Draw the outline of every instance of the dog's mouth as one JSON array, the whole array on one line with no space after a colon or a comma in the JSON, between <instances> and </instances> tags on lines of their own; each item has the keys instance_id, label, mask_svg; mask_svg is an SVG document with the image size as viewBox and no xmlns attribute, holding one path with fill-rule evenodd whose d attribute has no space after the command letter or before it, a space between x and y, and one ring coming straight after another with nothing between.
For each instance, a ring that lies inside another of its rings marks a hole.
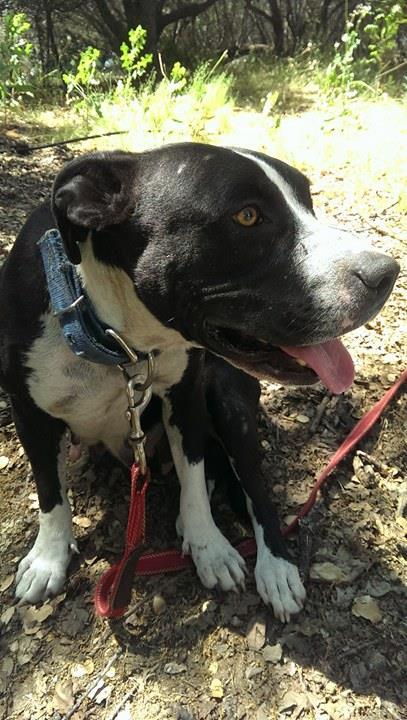
<instances>
[{"instance_id":1,"label":"dog's mouth","mask_svg":"<svg viewBox=\"0 0 407 720\"><path fill-rule=\"evenodd\" d=\"M305 385L316 383L319 379L331 392L338 394L344 392L352 384L354 377L354 366L351 356L339 339L335 338L319 344L304 346L275 346L265 341L236 330L207 324L206 329L206 336L210 350L222 356L233 364L258 378L290 384Z\"/></svg>"}]
</instances>

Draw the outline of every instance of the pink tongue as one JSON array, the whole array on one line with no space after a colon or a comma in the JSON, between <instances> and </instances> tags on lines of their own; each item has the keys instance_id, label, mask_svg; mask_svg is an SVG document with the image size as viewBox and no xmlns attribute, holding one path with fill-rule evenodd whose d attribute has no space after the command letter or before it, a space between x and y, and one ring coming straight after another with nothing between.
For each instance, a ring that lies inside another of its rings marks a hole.
<instances>
[{"instance_id":1,"label":"pink tongue","mask_svg":"<svg viewBox=\"0 0 407 720\"><path fill-rule=\"evenodd\" d=\"M349 353L340 340L337 339L312 346L305 347L285 346L281 348L284 352L293 357L305 361L309 367L311 367L318 376L324 385L332 392L338 394L343 392L350 387L354 378L354 367L352 359Z\"/></svg>"}]
</instances>

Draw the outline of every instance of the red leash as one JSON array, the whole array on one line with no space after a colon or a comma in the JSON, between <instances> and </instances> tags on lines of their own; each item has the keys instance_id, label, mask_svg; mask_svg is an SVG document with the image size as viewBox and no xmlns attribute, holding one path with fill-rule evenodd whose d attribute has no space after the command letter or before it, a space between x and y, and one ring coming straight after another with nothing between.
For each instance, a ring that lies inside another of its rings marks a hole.
<instances>
[{"instance_id":1,"label":"red leash","mask_svg":"<svg viewBox=\"0 0 407 720\"><path fill-rule=\"evenodd\" d=\"M142 476L138 465L133 464L131 471L131 495L124 554L121 560L106 571L99 580L94 597L96 612L99 616L116 618L123 615L131 599L132 581L135 574L142 575L150 575L181 570L193 566L192 558L175 549L142 555L143 544L145 537L145 496L149 480L149 470ZM318 492L328 476L337 465L372 427L401 386L407 379L407 370L405 370L397 381L384 395L359 421L341 445L317 479L306 502L290 525L282 530L283 535L290 534L303 517L307 515L315 503ZM256 555L256 544L254 538L248 538L236 544L236 548L244 558Z\"/></svg>"}]
</instances>

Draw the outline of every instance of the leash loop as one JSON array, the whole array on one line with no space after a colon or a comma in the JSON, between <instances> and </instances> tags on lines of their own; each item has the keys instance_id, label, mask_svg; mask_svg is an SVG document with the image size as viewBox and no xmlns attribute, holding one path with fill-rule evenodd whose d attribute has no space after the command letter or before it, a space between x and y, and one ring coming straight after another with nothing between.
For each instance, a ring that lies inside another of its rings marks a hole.
<instances>
[{"instance_id":1,"label":"leash loop","mask_svg":"<svg viewBox=\"0 0 407 720\"><path fill-rule=\"evenodd\" d=\"M131 600L132 584L138 562L144 550L145 532L145 497L150 477L149 470L142 474L139 464L133 463L131 470L131 495L125 541L125 548L121 560L106 570L98 581L94 596L96 614L102 617L113 618L121 617L125 612Z\"/></svg>"}]
</instances>

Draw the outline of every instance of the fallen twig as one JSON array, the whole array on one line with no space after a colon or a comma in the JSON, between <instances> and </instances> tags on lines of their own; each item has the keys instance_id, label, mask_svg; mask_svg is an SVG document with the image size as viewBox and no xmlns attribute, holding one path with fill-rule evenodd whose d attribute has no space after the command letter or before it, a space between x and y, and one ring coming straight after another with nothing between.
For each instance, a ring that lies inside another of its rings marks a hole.
<instances>
[{"instance_id":1,"label":"fallen twig","mask_svg":"<svg viewBox=\"0 0 407 720\"><path fill-rule=\"evenodd\" d=\"M363 219L366 224L381 235L390 237L399 241L402 242L403 238L398 234L391 231L386 227L370 221L367 217L363 216Z\"/></svg>"},{"instance_id":2,"label":"fallen twig","mask_svg":"<svg viewBox=\"0 0 407 720\"><path fill-rule=\"evenodd\" d=\"M106 674L116 661L121 655L122 655L123 651L120 647L116 652L110 659L106 665L103 669L94 680L93 679L79 698L69 710L62 718L61 720L69 720L73 715L79 708L86 699L91 691L97 686L100 681Z\"/></svg>"},{"instance_id":3,"label":"fallen twig","mask_svg":"<svg viewBox=\"0 0 407 720\"><path fill-rule=\"evenodd\" d=\"M139 679L137 679L132 688L124 695L120 701L116 706L111 714L109 715L108 720L114 720L117 716L120 711L139 689L140 685L142 681Z\"/></svg>"},{"instance_id":4,"label":"fallen twig","mask_svg":"<svg viewBox=\"0 0 407 720\"><path fill-rule=\"evenodd\" d=\"M323 500L319 499L306 517L302 518L299 522L299 559L298 566L301 578L305 580L307 579L314 549L314 538L321 519L321 511L324 504Z\"/></svg>"},{"instance_id":5,"label":"fallen twig","mask_svg":"<svg viewBox=\"0 0 407 720\"><path fill-rule=\"evenodd\" d=\"M106 133L98 134L76 138L72 138L68 140L57 141L50 143L34 145L31 146L24 142L15 142L14 148L17 153L24 155L36 150L66 145L70 144L98 138L122 134L125 134L129 131L112 131Z\"/></svg>"},{"instance_id":6,"label":"fallen twig","mask_svg":"<svg viewBox=\"0 0 407 720\"><path fill-rule=\"evenodd\" d=\"M369 463L375 467L381 472L386 475L389 473L391 468L384 463L365 451L358 450L356 454L367 460Z\"/></svg>"},{"instance_id":7,"label":"fallen twig","mask_svg":"<svg viewBox=\"0 0 407 720\"><path fill-rule=\"evenodd\" d=\"M396 516L399 517L403 517L405 510L407 506L407 480L401 484L399 492L398 507L397 505Z\"/></svg>"},{"instance_id":8,"label":"fallen twig","mask_svg":"<svg viewBox=\"0 0 407 720\"><path fill-rule=\"evenodd\" d=\"M315 415L310 425L310 432L314 434L319 425L325 412L330 399L329 395L325 395L320 403L317 407Z\"/></svg>"}]
</instances>

